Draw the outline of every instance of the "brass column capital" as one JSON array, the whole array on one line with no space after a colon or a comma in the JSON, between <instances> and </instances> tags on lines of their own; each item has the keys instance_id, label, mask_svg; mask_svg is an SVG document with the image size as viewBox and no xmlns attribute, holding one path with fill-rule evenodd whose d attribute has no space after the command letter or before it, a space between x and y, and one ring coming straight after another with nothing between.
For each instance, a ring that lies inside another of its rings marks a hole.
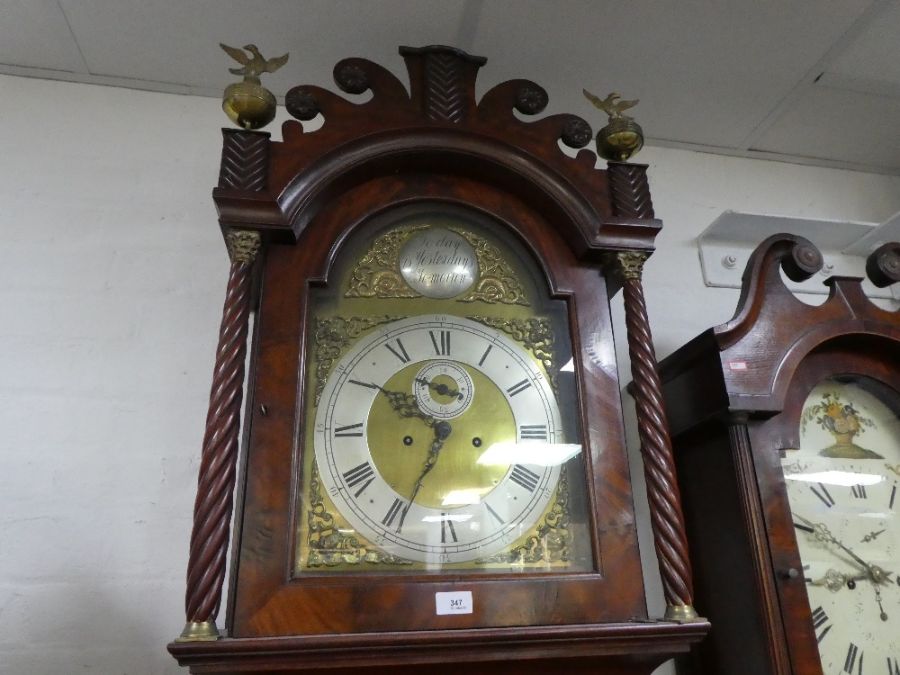
<instances>
[{"instance_id":1,"label":"brass column capital","mask_svg":"<svg viewBox=\"0 0 900 675\"><path fill-rule=\"evenodd\" d=\"M649 257L649 252L639 251L620 251L606 255L605 263L612 267L613 271L622 281L633 280L641 280L644 263Z\"/></svg>"},{"instance_id":2,"label":"brass column capital","mask_svg":"<svg viewBox=\"0 0 900 675\"><path fill-rule=\"evenodd\" d=\"M251 230L229 230L226 235L225 239L230 259L232 263L253 263L261 246L261 238L258 232Z\"/></svg>"}]
</instances>

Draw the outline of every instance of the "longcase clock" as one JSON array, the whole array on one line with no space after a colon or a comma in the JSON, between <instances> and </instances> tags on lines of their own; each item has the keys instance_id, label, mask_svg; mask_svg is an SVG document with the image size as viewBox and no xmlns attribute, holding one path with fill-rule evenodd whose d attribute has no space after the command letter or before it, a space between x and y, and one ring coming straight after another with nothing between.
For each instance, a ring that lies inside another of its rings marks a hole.
<instances>
[{"instance_id":1,"label":"longcase clock","mask_svg":"<svg viewBox=\"0 0 900 675\"><path fill-rule=\"evenodd\" d=\"M740 302L734 319L702 334L661 362L697 588L697 605L716 629L680 666L684 674L776 675L894 675L900 672L900 345L900 313L879 308L863 294L860 278L834 277L827 280L831 293L823 304L811 306L798 299L784 285L782 273L795 280L808 279L822 267L822 255L808 240L790 235L776 235L761 243L748 262ZM884 287L900 278L900 245L886 244L872 254L866 268L873 282Z\"/></svg>"},{"instance_id":2,"label":"longcase clock","mask_svg":"<svg viewBox=\"0 0 900 675\"><path fill-rule=\"evenodd\" d=\"M640 278L660 223L654 217L643 166L616 162L597 170L591 151L568 157L558 143L580 149L592 138L589 126L574 115L556 115L526 123L548 103L545 90L528 80L505 81L475 101L475 77L484 60L447 47L401 48L410 76L409 92L389 71L363 59L346 59L335 66L335 82L346 94L370 96L359 103L314 86L294 87L286 97L288 111L302 121L323 117L322 127L306 132L298 121L285 124L280 143L261 132L225 131L220 184L214 195L232 262L202 459L189 564L185 632L168 649L193 672L423 672L550 672L647 673L703 636L709 625L693 611L686 545ZM657 620L647 616L636 534L608 299L621 289L625 297L645 458L668 612ZM248 316L255 311L242 452L238 441ZM224 632L217 628L235 488L233 553Z\"/></svg>"}]
</instances>

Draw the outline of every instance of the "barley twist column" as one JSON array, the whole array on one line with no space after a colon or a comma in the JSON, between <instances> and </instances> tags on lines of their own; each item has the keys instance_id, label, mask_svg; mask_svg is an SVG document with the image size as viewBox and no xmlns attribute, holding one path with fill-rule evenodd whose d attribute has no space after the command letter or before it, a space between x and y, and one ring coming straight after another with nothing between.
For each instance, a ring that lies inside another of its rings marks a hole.
<instances>
[{"instance_id":1,"label":"barley twist column","mask_svg":"<svg viewBox=\"0 0 900 675\"><path fill-rule=\"evenodd\" d=\"M220 637L215 621L219 609L225 574L240 428L240 411L242 398L253 264L260 246L260 237L257 232L237 230L227 233L226 239L231 265L219 337L201 457L187 574L186 611L187 623L178 641L216 640Z\"/></svg>"},{"instance_id":2,"label":"barley twist column","mask_svg":"<svg viewBox=\"0 0 900 675\"><path fill-rule=\"evenodd\" d=\"M678 485L676 479L671 441L661 393L662 388L658 373L641 280L642 267L649 254L641 252L618 252L608 261L622 280L628 344L634 384L634 395L655 547L658 558L667 608L664 618L676 621L691 621L698 618L693 606L693 593L690 566Z\"/></svg>"}]
</instances>

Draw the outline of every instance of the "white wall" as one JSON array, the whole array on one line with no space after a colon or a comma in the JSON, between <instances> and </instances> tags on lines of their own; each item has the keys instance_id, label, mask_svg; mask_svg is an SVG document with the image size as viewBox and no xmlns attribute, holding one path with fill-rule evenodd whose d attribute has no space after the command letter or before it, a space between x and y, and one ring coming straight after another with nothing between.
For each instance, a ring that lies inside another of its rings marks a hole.
<instances>
[{"instance_id":1,"label":"white wall","mask_svg":"<svg viewBox=\"0 0 900 675\"><path fill-rule=\"evenodd\" d=\"M5 255L0 271L0 553L0 673L178 673L164 646L183 626L184 574L200 444L227 268L210 192L217 179L221 127L226 121L215 100L0 76L0 96L5 103L0 125L0 241ZM700 331L731 316L737 291L704 288L692 239L723 209L880 221L900 208L900 179L649 148L639 158L651 164L651 182L657 213L666 221L657 254L646 269L646 293L659 352L664 355ZM662 611L650 544L643 546L650 565L652 610Z\"/></svg>"}]
</instances>

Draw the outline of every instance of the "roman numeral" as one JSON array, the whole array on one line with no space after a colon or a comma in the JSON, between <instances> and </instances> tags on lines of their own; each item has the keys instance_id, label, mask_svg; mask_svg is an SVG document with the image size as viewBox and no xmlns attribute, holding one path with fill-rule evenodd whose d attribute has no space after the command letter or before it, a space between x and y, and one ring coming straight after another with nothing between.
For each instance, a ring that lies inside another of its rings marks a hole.
<instances>
[{"instance_id":1,"label":"roman numeral","mask_svg":"<svg viewBox=\"0 0 900 675\"><path fill-rule=\"evenodd\" d=\"M832 626L829 622L829 618L821 606L812 611L812 619L814 630L816 634L817 643L821 643L822 639L828 634ZM819 632L819 628L823 628L821 632Z\"/></svg>"},{"instance_id":2,"label":"roman numeral","mask_svg":"<svg viewBox=\"0 0 900 675\"><path fill-rule=\"evenodd\" d=\"M520 425L520 439L530 439L547 440L547 425L535 424L537 425Z\"/></svg>"},{"instance_id":3,"label":"roman numeral","mask_svg":"<svg viewBox=\"0 0 900 675\"><path fill-rule=\"evenodd\" d=\"M534 491L538 483L540 476L529 469L521 465L515 465L510 476L511 480L530 492Z\"/></svg>"},{"instance_id":4,"label":"roman numeral","mask_svg":"<svg viewBox=\"0 0 900 675\"><path fill-rule=\"evenodd\" d=\"M395 499L381 523L387 527L391 527L396 519L401 516L405 516L405 511L403 508L403 500L399 498L395 498ZM402 526L403 518L401 517L398 529L399 532L399 526Z\"/></svg>"},{"instance_id":5,"label":"roman numeral","mask_svg":"<svg viewBox=\"0 0 900 675\"><path fill-rule=\"evenodd\" d=\"M363 436L362 428L364 423L358 423L350 425L334 428L334 437L359 437ZM357 429L360 431L352 431Z\"/></svg>"},{"instance_id":6,"label":"roman numeral","mask_svg":"<svg viewBox=\"0 0 900 675\"><path fill-rule=\"evenodd\" d=\"M808 526L800 523L794 522L793 524L795 528L809 533L814 533L814 528Z\"/></svg>"},{"instance_id":7,"label":"roman numeral","mask_svg":"<svg viewBox=\"0 0 900 675\"><path fill-rule=\"evenodd\" d=\"M481 358L478 363L478 366L482 366L487 358L489 353L492 349L493 345L489 345L481 357Z\"/></svg>"},{"instance_id":8,"label":"roman numeral","mask_svg":"<svg viewBox=\"0 0 900 675\"><path fill-rule=\"evenodd\" d=\"M362 483L362 485L354 495L355 497L359 497L362 493L371 483L374 479L375 474L372 466L367 462L365 462L353 468L343 474L344 480L349 488L353 488Z\"/></svg>"},{"instance_id":9,"label":"roman numeral","mask_svg":"<svg viewBox=\"0 0 900 675\"><path fill-rule=\"evenodd\" d=\"M506 390L507 394L512 397L518 394L532 386L531 382L527 378L513 385Z\"/></svg>"},{"instance_id":10,"label":"roman numeral","mask_svg":"<svg viewBox=\"0 0 900 675\"><path fill-rule=\"evenodd\" d=\"M447 543L447 536L448 532L454 543L458 541L454 526L452 520L449 518L447 513L441 513L441 543Z\"/></svg>"},{"instance_id":11,"label":"roman numeral","mask_svg":"<svg viewBox=\"0 0 900 675\"><path fill-rule=\"evenodd\" d=\"M505 524L505 522L502 518L497 512L492 509L488 503L484 502L484 506L494 519L501 525Z\"/></svg>"},{"instance_id":12,"label":"roman numeral","mask_svg":"<svg viewBox=\"0 0 900 675\"><path fill-rule=\"evenodd\" d=\"M385 343L385 347L396 357L403 363L409 363L410 358L403 344L398 337L394 342L394 347L389 343Z\"/></svg>"},{"instance_id":13,"label":"roman numeral","mask_svg":"<svg viewBox=\"0 0 900 675\"><path fill-rule=\"evenodd\" d=\"M859 659L859 663L857 675L862 675L863 669L863 653L859 651L858 647L851 642L849 646L843 672L853 674L857 658L858 655Z\"/></svg>"},{"instance_id":14,"label":"roman numeral","mask_svg":"<svg viewBox=\"0 0 900 675\"><path fill-rule=\"evenodd\" d=\"M349 379L348 382L356 385L377 390L381 388L373 383L367 383L352 379Z\"/></svg>"},{"instance_id":15,"label":"roman numeral","mask_svg":"<svg viewBox=\"0 0 900 675\"><path fill-rule=\"evenodd\" d=\"M439 332L439 338L433 331L429 331L429 333L436 355L443 356L447 356L451 354L450 343L450 331L443 330Z\"/></svg>"},{"instance_id":16,"label":"roman numeral","mask_svg":"<svg viewBox=\"0 0 900 675\"><path fill-rule=\"evenodd\" d=\"M895 484L892 488L892 489L889 502L889 508L892 509L894 508L894 504L897 491L897 485Z\"/></svg>"},{"instance_id":17,"label":"roman numeral","mask_svg":"<svg viewBox=\"0 0 900 675\"><path fill-rule=\"evenodd\" d=\"M888 675L900 675L900 663L896 658L892 657L887 657Z\"/></svg>"},{"instance_id":18,"label":"roman numeral","mask_svg":"<svg viewBox=\"0 0 900 675\"><path fill-rule=\"evenodd\" d=\"M830 494L822 483L818 483L818 491L815 486L810 486L810 490L828 507L831 508L835 503L834 499L832 498Z\"/></svg>"},{"instance_id":19,"label":"roman numeral","mask_svg":"<svg viewBox=\"0 0 900 675\"><path fill-rule=\"evenodd\" d=\"M856 485L852 486L851 490L854 497L859 499L863 499L867 498L866 487L860 484L861 485Z\"/></svg>"}]
</instances>

